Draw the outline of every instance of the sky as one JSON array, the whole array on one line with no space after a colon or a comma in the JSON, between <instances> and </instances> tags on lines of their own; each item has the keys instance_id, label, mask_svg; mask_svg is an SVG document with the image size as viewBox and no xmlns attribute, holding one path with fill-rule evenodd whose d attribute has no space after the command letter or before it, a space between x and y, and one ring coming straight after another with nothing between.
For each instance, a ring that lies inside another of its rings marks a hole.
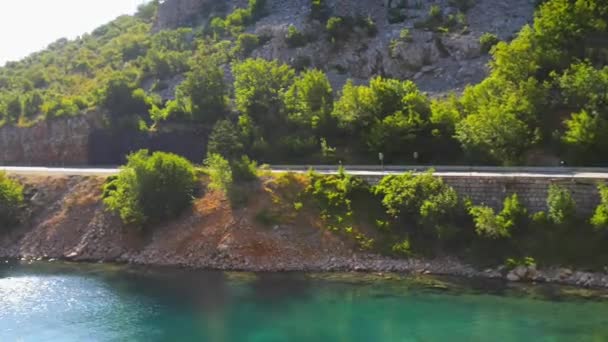
<instances>
[{"instance_id":1,"label":"sky","mask_svg":"<svg viewBox=\"0 0 608 342\"><path fill-rule=\"evenodd\" d=\"M18 60L34 52L44 49L51 43L63 37L71 39L88 32L123 14L133 14L137 8L145 0L0 0L0 67L8 61Z\"/></svg>"}]
</instances>

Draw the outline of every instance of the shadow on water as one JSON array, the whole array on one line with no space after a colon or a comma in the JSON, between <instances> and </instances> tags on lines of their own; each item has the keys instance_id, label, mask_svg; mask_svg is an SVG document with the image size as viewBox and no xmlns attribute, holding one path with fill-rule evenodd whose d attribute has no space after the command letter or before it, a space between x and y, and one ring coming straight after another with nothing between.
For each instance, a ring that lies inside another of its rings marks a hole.
<instances>
[{"instance_id":1,"label":"shadow on water","mask_svg":"<svg viewBox=\"0 0 608 342\"><path fill-rule=\"evenodd\" d=\"M288 302L299 300L304 300L310 297L313 284L311 280L300 274L294 274L290 273L284 274L269 273L267 274L259 274L249 286L253 293L254 297L257 301L269 303L279 306Z\"/></svg>"}]
</instances>

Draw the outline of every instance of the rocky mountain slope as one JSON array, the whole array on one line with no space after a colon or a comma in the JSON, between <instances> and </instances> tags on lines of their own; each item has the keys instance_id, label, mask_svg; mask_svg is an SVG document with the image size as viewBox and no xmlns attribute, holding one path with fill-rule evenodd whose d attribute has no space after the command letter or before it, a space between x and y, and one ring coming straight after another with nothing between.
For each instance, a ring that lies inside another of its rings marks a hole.
<instances>
[{"instance_id":1,"label":"rocky mountain slope","mask_svg":"<svg viewBox=\"0 0 608 342\"><path fill-rule=\"evenodd\" d=\"M303 64L321 69L327 73L335 88L339 89L347 78L352 78L358 83L365 83L371 76L380 75L393 78L414 80L422 90L432 93L441 93L453 90L461 90L465 85L479 83L487 74L488 53L481 48L480 37L485 33L492 33L502 40L510 40L525 25L531 22L535 6L533 0L449 0L427 1L385 0L327 0L327 16L350 18L371 19L375 25L377 32L370 34L360 27L354 27L346 40L332 43L325 31L325 23L312 17L310 0L268 0L266 4L266 15L246 30L264 38L265 43L254 50L251 56L279 60L297 66ZM160 5L155 26L155 30L160 30L192 25L207 25L213 16L246 6L246 0L167 0ZM285 39L291 25L310 39L306 46L290 47ZM440 10L440 14L432 13L435 6ZM405 38L401 33L405 30L410 32Z\"/></svg>"}]
</instances>

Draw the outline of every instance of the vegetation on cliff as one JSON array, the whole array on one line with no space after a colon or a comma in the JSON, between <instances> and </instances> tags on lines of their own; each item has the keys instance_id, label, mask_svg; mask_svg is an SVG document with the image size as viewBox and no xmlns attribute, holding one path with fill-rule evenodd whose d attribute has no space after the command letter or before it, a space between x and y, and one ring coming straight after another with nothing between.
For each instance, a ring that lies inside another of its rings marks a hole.
<instances>
[{"instance_id":1,"label":"vegetation on cliff","mask_svg":"<svg viewBox=\"0 0 608 342\"><path fill-rule=\"evenodd\" d=\"M547 0L540 5L533 25L524 27L512 42L499 42L490 34L483 36L483 47L492 50L491 74L482 83L468 87L462 95L431 100L411 82L375 76L366 86L347 82L343 89L333 89L324 72L301 65L291 66L261 59L248 59L249 53L267 38L246 33L244 29L266 14L265 1L250 1L248 6L213 18L207 26L153 32L152 28L158 3L154 1L142 6L136 15L121 17L73 41L58 40L46 50L0 68L0 123L27 126L39 120L79 114L91 109L100 109L109 127L136 130L157 130L176 122L195 123L211 128L217 125L234 124L244 155L267 162L320 161L328 150L333 150L333 157L348 162L373 162L378 152L384 152L387 162L419 161L440 163L467 162L514 165L538 161L527 158L532 152L578 164L595 165L608 163L602 152L608 135L608 63L608 4L598 0ZM311 1L311 19L326 22L326 32L320 32L335 43L349 38L354 26L374 35L374 23L364 18L331 17L331 10L321 1ZM291 29L287 40L297 46L305 44L307 39ZM435 5L432 18L449 18Z\"/></svg>"},{"instance_id":2,"label":"vegetation on cliff","mask_svg":"<svg viewBox=\"0 0 608 342\"><path fill-rule=\"evenodd\" d=\"M503 208L498 212L489 206L471 204L469 199L459 196L456 191L430 172L418 175L411 173L387 176L373 187L360 178L341 171L334 175L323 175L313 172L306 174L285 174L272 176L265 187L272 193L273 199L269 207L262 207L257 214L261 223L272 226L288 225L295 220L310 220L310 215L317 216L317 226L341 237L363 249L398 256L415 256L430 257L448 254L458 256L477 264L492 265L504 263L509 259L515 261L530 260L543 265L568 265L601 268L608 260L604 247L604 230L595 228L601 223L606 204L602 202L593 218L584 216L579 213L569 191L559 186L551 186L546 201L547 211L529 212L515 193L505 197Z\"/></svg>"},{"instance_id":3,"label":"vegetation on cliff","mask_svg":"<svg viewBox=\"0 0 608 342\"><path fill-rule=\"evenodd\" d=\"M529 212L516 193L505 196L503 208L498 212L486 205L473 205L469 199L461 196L432 172L419 174L409 173L385 176L377 185L371 186L363 179L348 174L342 167L337 174L325 175L312 171L301 174L279 174L261 173L256 164L245 157L228 159L219 154L209 154L198 176L190 163L175 155L160 153L150 155L144 150L131 155L119 176L110 179L104 186L104 202L109 209L118 213L125 223L151 227L160 221L174 219L193 202L197 183L208 184L209 191L223 193L233 210L252 211L258 224L275 227L286 226L302 221L341 237L361 249L390 255L431 257L445 254L458 256L475 263L493 265L508 261L531 260L546 265L561 264L602 268L608 260L604 246L606 199L606 185L599 185L601 201L591 218L580 215L570 192L565 188L553 184L549 189L546 201L546 211ZM270 200L263 200L268 195Z\"/></svg>"},{"instance_id":4,"label":"vegetation on cliff","mask_svg":"<svg viewBox=\"0 0 608 342\"><path fill-rule=\"evenodd\" d=\"M23 186L16 181L9 178L5 172L0 171L0 229L4 228L8 228L12 225L17 223L19 219L19 212L24 202Z\"/></svg>"}]
</instances>

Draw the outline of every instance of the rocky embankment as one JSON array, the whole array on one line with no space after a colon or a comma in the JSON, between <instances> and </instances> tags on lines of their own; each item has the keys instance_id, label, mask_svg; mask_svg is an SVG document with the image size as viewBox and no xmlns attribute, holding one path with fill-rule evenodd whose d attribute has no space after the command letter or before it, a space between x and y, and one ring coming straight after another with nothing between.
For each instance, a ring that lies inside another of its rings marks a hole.
<instances>
[{"instance_id":1,"label":"rocky embankment","mask_svg":"<svg viewBox=\"0 0 608 342\"><path fill-rule=\"evenodd\" d=\"M342 271L447 275L471 278L490 278L524 282L547 282L587 287L608 288L608 273L590 273L561 268L543 270L521 266L509 271L503 268L478 270L453 258L443 258L431 260L409 259L393 259L373 254L359 252L353 245L318 227L318 223L311 217L298 217L293 224L268 226L257 223L255 217L261 208L271 200L263 189L253 189L253 200L243 209L233 210L223 194L211 192L196 200L192 209L177 219L146 231L124 226L118 218L105 210L101 200L102 177L56 177L21 177L26 186L28 209L24 214L24 225L10 230L0 238L0 258L20 258L24 260L56 259L87 262L114 262L166 266L175 266L224 270L265 271Z\"/></svg>"}]
</instances>

